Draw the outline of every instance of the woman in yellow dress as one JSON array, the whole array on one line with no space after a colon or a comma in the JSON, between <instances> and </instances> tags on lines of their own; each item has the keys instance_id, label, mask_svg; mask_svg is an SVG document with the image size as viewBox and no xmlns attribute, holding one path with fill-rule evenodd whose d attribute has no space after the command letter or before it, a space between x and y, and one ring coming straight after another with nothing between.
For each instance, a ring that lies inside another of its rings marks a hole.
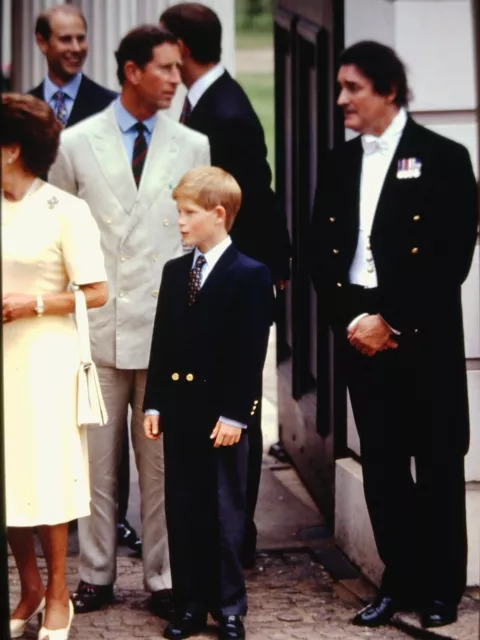
<instances>
[{"instance_id":1,"label":"woman in yellow dress","mask_svg":"<svg viewBox=\"0 0 480 640\"><path fill-rule=\"evenodd\" d=\"M77 375L80 362L78 338L74 318L74 294L67 289L70 282L82 287L89 308L105 305L108 294L105 269L98 228L85 202L41 180L55 159L61 127L49 106L29 95L7 93L2 96L1 131L2 179L2 262L6 513L9 543L20 574L21 600L10 616L11 638L21 637L30 618L41 613L43 620L38 639L67 640L73 614L65 577L68 528L69 521L89 514L88 458L85 431L77 426ZM33 527L37 528L48 568L48 582L44 586L38 568L34 548Z\"/></svg>"}]
</instances>

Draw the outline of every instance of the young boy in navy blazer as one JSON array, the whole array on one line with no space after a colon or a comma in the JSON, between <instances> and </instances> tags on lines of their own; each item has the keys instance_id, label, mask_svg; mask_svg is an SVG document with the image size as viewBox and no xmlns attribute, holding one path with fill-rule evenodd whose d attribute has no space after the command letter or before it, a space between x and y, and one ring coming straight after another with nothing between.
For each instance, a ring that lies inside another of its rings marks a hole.
<instances>
[{"instance_id":1,"label":"young boy in navy blazer","mask_svg":"<svg viewBox=\"0 0 480 640\"><path fill-rule=\"evenodd\" d=\"M245 432L257 409L272 313L272 285L267 267L241 254L232 244L229 233L241 202L241 189L231 175L216 167L199 167L188 172L173 192L179 214L179 225L185 246L195 246L194 252L166 263L163 273L154 328L144 404L145 415L145 433L148 438L164 437L166 510L174 598L179 615L165 628L165 638L184 638L203 632L209 612L218 621L221 638L245 638L242 618L248 610L241 556L245 519L248 443Z\"/></svg>"}]
</instances>

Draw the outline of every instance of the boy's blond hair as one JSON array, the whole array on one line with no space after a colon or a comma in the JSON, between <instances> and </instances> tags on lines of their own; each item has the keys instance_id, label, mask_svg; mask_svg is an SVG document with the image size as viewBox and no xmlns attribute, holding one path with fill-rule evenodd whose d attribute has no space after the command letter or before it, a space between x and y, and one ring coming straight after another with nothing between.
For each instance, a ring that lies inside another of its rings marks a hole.
<instances>
[{"instance_id":1,"label":"boy's blond hair","mask_svg":"<svg viewBox=\"0 0 480 640\"><path fill-rule=\"evenodd\" d=\"M242 196L240 186L232 175L220 168L211 166L201 166L189 170L181 179L172 194L173 199L186 198L191 199L194 203L208 211L213 209L217 206L222 206L226 212L226 230L230 231L241 204Z\"/></svg>"}]
</instances>

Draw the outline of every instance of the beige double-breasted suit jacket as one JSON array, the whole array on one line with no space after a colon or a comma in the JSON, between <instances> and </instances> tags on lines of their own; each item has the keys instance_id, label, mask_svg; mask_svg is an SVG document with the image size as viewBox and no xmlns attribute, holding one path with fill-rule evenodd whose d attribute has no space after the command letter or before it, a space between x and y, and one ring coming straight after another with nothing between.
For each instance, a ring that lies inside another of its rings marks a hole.
<instances>
[{"instance_id":1,"label":"beige double-breasted suit jacket","mask_svg":"<svg viewBox=\"0 0 480 640\"><path fill-rule=\"evenodd\" d=\"M140 184L137 188L112 106L63 132L59 154L49 174L49 180L61 188L87 201L100 229L109 283L109 300L104 307L90 311L90 328L93 356L97 365L115 367L121 369L147 369L159 285L164 264L171 258L182 255L181 237L177 226L177 210L171 194L181 177L194 166L210 164L208 138L174 121L160 111L153 131Z\"/></svg>"}]
</instances>

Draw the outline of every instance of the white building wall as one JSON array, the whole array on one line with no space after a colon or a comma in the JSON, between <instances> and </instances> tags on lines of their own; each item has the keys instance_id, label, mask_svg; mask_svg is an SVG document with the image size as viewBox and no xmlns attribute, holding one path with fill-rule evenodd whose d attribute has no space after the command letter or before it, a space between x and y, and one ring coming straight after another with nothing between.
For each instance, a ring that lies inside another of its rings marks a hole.
<instances>
[{"instance_id":1,"label":"white building wall","mask_svg":"<svg viewBox=\"0 0 480 640\"><path fill-rule=\"evenodd\" d=\"M351 0L345 0L345 47L363 39L373 39L393 47L406 65L413 94L410 110L416 121L463 144L469 149L477 177L479 173L478 142L478 109L475 76L475 57L473 3L469 0ZM466 461L468 531L469 541L468 584L480 584L480 492L478 488L480 481L480 263L478 243L472 267L462 291L471 429L471 445ZM336 538L347 554L376 582L381 574L381 563L376 553L363 495L361 467L354 460L346 459L337 462L336 483ZM359 455L359 442L351 409L349 404L348 419L348 446Z\"/></svg>"}]
</instances>

